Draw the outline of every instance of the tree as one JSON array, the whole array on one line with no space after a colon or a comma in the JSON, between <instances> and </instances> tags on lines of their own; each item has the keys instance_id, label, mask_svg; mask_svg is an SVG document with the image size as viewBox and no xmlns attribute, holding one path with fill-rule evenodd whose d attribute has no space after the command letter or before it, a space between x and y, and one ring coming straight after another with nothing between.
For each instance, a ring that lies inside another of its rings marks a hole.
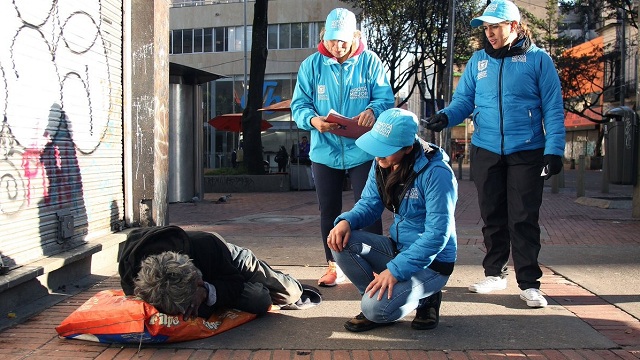
<instances>
[{"instance_id":1,"label":"tree","mask_svg":"<svg viewBox=\"0 0 640 360\"><path fill-rule=\"evenodd\" d=\"M537 44L546 49L554 60L559 73L564 100L564 108L567 113L571 113L594 123L599 134L594 151L595 155L601 155L601 146L604 135L604 130L601 124L605 122L603 110L604 94L617 87L617 67L616 52L605 49L600 40L597 44L594 40L586 43L587 33L599 27L605 19L614 19L625 13L625 21L632 26L638 28L635 19L637 13L629 0L561 0L558 12L558 1L550 0L546 3L546 18L538 19L525 10L521 9L522 14L529 22ZM562 18L568 14L572 14L579 19L584 19L583 23L584 29L581 36L575 37L565 36L558 32ZM617 10L621 8L625 9L624 13ZM614 76L605 76L605 74L614 74Z\"/></svg>"},{"instance_id":2,"label":"tree","mask_svg":"<svg viewBox=\"0 0 640 360\"><path fill-rule=\"evenodd\" d=\"M619 16L618 9L624 9L625 19L624 21L637 29L638 25L637 21L638 15L638 9L631 0L559 0L558 4L564 14L572 12L578 14L581 19L585 19L586 24L588 28L593 29L602 21L615 19Z\"/></svg>"},{"instance_id":3,"label":"tree","mask_svg":"<svg viewBox=\"0 0 640 360\"><path fill-rule=\"evenodd\" d=\"M249 86L247 104L243 112L242 123L242 127L244 135L243 145L244 155L244 160L249 174L264 174L261 134L260 125L261 125L262 115L258 109L262 108L263 94L263 89L267 58L268 54L267 45L267 34L268 20L267 16L268 4L267 0L255 0L254 12Z\"/></svg>"},{"instance_id":4,"label":"tree","mask_svg":"<svg viewBox=\"0 0 640 360\"><path fill-rule=\"evenodd\" d=\"M446 45L448 21L448 11L450 0L437 0L429 2L422 0L409 0L402 2L383 0L342 0L354 7L363 9L361 16L368 47L378 54L388 71L390 81L394 94L405 88L409 97L417 88L423 100L430 99L433 108L435 99L442 98L446 84L444 73L447 51ZM469 59L474 44L470 40L473 29L468 25L472 15L478 9L477 0L457 0L456 4L455 41L455 61ZM398 106L404 103L407 99L402 99Z\"/></svg>"}]
</instances>

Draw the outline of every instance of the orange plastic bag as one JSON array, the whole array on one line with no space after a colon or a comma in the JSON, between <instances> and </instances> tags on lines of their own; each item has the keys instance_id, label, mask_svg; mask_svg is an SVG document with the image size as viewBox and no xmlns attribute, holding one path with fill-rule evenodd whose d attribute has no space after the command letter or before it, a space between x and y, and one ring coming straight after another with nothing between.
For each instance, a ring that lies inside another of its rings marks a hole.
<instances>
[{"instance_id":1,"label":"orange plastic bag","mask_svg":"<svg viewBox=\"0 0 640 360\"><path fill-rule=\"evenodd\" d=\"M56 329L60 336L72 339L79 339L107 343L154 343L187 341L209 337L223 332L245 323L254 319L257 315L233 309L220 310L212 315L207 319L201 318L184 321L181 315L177 316L168 315L161 313L153 306L139 299L125 296L122 290L105 290L96 294L66 318Z\"/></svg>"}]
</instances>

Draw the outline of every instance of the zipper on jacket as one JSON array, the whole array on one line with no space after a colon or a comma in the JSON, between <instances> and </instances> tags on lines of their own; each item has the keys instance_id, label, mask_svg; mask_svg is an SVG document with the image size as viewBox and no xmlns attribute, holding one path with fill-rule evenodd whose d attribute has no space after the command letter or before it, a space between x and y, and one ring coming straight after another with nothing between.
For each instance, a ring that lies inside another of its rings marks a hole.
<instances>
[{"instance_id":1,"label":"zipper on jacket","mask_svg":"<svg viewBox=\"0 0 640 360\"><path fill-rule=\"evenodd\" d=\"M501 59L498 82L499 81L498 87L499 89L498 99L499 97L499 114L501 142L501 155L505 154L504 153L504 125L503 106L502 99L503 101L502 86L502 80L504 64L504 58Z\"/></svg>"}]
</instances>

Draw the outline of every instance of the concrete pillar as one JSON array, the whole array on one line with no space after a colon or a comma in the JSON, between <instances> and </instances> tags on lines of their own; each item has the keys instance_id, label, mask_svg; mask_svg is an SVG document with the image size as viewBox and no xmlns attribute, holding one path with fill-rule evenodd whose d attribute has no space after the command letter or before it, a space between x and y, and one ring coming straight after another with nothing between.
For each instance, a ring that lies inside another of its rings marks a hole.
<instances>
[{"instance_id":1,"label":"concrete pillar","mask_svg":"<svg viewBox=\"0 0 640 360\"><path fill-rule=\"evenodd\" d=\"M166 225L168 221L167 200L168 172L168 124L169 78L169 0L124 0L123 69L123 99L125 151L125 220L129 225L140 226Z\"/></svg>"}]
</instances>

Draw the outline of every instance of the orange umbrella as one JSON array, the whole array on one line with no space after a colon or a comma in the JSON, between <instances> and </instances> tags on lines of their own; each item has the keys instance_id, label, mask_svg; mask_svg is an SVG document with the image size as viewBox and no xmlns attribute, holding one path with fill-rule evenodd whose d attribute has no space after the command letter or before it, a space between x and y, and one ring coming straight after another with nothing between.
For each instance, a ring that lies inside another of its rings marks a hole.
<instances>
[{"instance_id":1,"label":"orange umbrella","mask_svg":"<svg viewBox=\"0 0 640 360\"><path fill-rule=\"evenodd\" d=\"M237 113L233 114L227 114L219 115L209 120L208 123L213 127L220 131L241 132L242 130L242 113ZM273 126L270 123L263 119L261 119L261 131L264 131Z\"/></svg>"},{"instance_id":2,"label":"orange umbrella","mask_svg":"<svg viewBox=\"0 0 640 360\"><path fill-rule=\"evenodd\" d=\"M291 100L289 99L290 100L286 100L276 103L272 104L266 107L259 109L259 111L283 111L281 112L291 111Z\"/></svg>"}]
</instances>

